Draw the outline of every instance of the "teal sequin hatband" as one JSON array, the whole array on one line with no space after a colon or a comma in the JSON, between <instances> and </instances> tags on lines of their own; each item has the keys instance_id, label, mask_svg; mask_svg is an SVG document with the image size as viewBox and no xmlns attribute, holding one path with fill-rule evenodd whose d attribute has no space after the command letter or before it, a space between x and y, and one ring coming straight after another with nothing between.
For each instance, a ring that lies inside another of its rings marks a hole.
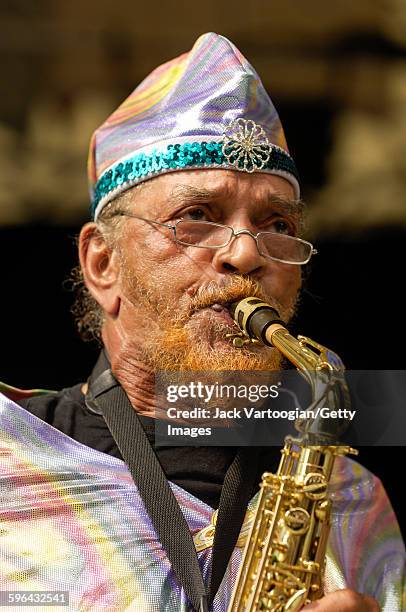
<instances>
[{"instance_id":1,"label":"teal sequin hatband","mask_svg":"<svg viewBox=\"0 0 406 612\"><path fill-rule=\"evenodd\" d=\"M93 203L90 211L95 219L102 207L123 191L123 185L127 189L156 175L184 169L226 168L235 169L235 164L224 155L223 149L224 141L204 142L186 142L167 145L161 152L154 148L147 153L141 152L125 160L120 161L104 172L95 185ZM270 153L269 160L261 172L268 171L281 176L292 175L298 180L298 173L292 158L282 149L273 145Z\"/></svg>"}]
</instances>

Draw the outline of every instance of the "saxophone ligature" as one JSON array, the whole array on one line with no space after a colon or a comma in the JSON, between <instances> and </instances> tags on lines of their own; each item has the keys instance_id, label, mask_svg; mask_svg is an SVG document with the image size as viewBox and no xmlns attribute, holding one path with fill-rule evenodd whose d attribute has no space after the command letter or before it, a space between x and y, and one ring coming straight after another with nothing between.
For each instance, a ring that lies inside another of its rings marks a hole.
<instances>
[{"instance_id":1,"label":"saxophone ligature","mask_svg":"<svg viewBox=\"0 0 406 612\"><path fill-rule=\"evenodd\" d=\"M233 612L263 611L282 612L294 612L322 596L327 542L330 526L331 502L328 496L328 486L337 455L358 454L355 450L336 441L348 423L335 423L330 419L297 419L294 426L300 435L286 437L277 474L263 473L256 509L228 611ZM246 341L253 340L277 349L295 366L311 387L312 401L310 408L331 407L349 408L349 392L344 376L344 365L336 353L304 336L292 337L275 309L258 298L249 297L232 304L229 310L246 340L236 342L235 346L244 346Z\"/></svg>"}]
</instances>

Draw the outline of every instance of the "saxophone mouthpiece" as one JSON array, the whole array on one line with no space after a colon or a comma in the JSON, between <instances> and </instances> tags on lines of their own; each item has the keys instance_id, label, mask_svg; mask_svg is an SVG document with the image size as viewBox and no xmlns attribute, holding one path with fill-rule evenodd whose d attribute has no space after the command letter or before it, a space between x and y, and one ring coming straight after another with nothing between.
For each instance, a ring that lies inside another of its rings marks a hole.
<instances>
[{"instance_id":1,"label":"saxophone mouthpiece","mask_svg":"<svg viewBox=\"0 0 406 612\"><path fill-rule=\"evenodd\" d=\"M273 346L266 336L267 329L272 325L276 324L285 327L285 323L281 319L277 310L259 298L253 297L249 297L232 303L229 307L230 312L236 323L245 335L252 340L256 340L268 346Z\"/></svg>"}]
</instances>

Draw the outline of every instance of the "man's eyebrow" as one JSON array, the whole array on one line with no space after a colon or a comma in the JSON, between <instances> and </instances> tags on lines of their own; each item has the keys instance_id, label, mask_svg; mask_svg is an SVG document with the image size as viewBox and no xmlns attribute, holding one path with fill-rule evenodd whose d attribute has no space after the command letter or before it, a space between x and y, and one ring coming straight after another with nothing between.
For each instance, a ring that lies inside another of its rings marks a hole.
<instances>
[{"instance_id":1,"label":"man's eyebrow","mask_svg":"<svg viewBox=\"0 0 406 612\"><path fill-rule=\"evenodd\" d=\"M190 185L177 185L172 190L170 196L171 203L179 204L192 203L202 203L209 202L228 195L228 191L223 188L213 189L197 188ZM277 207L281 212L290 215L302 216L305 208L305 203L300 199L296 199L290 198L280 193L271 193L261 200L262 204L266 204L273 207Z\"/></svg>"},{"instance_id":2,"label":"man's eyebrow","mask_svg":"<svg viewBox=\"0 0 406 612\"><path fill-rule=\"evenodd\" d=\"M268 203L274 207L278 207L282 213L299 216L299 217L303 216L306 206L305 202L299 198L295 199L287 197L282 194L272 193L267 198Z\"/></svg>"},{"instance_id":3,"label":"man's eyebrow","mask_svg":"<svg viewBox=\"0 0 406 612\"><path fill-rule=\"evenodd\" d=\"M210 190L201 188L197 188L193 186L189 185L178 185L173 188L170 194L171 202L178 204L183 204L189 202L204 202L216 199L223 194L223 190Z\"/></svg>"}]
</instances>

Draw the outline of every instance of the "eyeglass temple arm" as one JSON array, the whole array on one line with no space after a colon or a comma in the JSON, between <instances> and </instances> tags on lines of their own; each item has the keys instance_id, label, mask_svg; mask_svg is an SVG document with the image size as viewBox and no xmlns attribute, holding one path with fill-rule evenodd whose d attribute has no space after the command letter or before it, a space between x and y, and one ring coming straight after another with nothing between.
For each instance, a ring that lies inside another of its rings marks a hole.
<instances>
[{"instance_id":1,"label":"eyeglass temple arm","mask_svg":"<svg viewBox=\"0 0 406 612\"><path fill-rule=\"evenodd\" d=\"M174 225L168 224L145 218L142 217L125 211L118 211L116 214L120 216L126 216L132 218L134 218L148 222L172 229L176 229L176 225Z\"/></svg>"}]
</instances>

